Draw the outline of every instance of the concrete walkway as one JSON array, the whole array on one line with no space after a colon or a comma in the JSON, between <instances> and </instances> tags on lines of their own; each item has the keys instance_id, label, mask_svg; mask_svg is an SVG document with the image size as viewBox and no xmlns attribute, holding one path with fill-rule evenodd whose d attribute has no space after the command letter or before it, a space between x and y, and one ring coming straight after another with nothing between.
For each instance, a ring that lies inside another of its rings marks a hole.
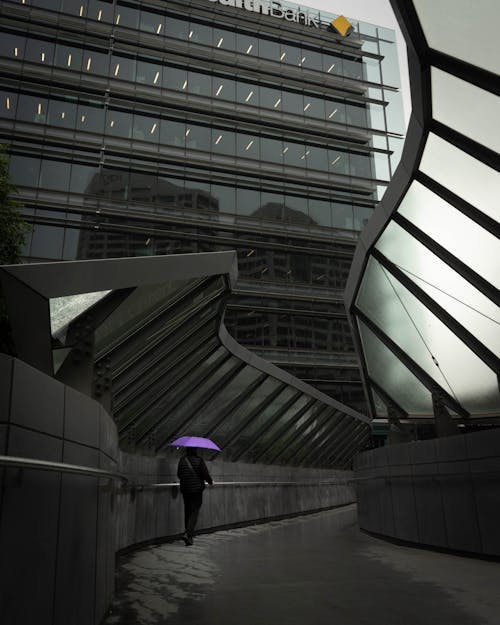
<instances>
[{"instance_id":1,"label":"concrete walkway","mask_svg":"<svg viewBox=\"0 0 500 625\"><path fill-rule=\"evenodd\" d=\"M125 557L120 562L117 579L117 598L104 625L436 625L500 625L500 564L398 546L366 536L357 530L355 505L340 509L283 521L200 536L190 548L180 542L149 548Z\"/></svg>"}]
</instances>

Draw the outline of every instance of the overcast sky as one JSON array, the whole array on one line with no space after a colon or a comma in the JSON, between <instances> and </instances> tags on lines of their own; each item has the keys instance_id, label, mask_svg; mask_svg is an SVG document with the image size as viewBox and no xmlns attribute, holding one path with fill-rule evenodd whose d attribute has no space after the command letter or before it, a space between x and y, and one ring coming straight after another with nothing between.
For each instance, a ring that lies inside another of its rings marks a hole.
<instances>
[{"instance_id":1,"label":"overcast sky","mask_svg":"<svg viewBox=\"0 0 500 625\"><path fill-rule=\"evenodd\" d=\"M389 2L389 0L305 0L303 3L298 0L294 0L295 2L306 5L335 14L340 14L376 25L391 28L395 30L398 44L398 56L401 74L401 82L406 125L408 122L411 110L411 105L406 54L406 48L404 40Z\"/></svg>"}]
</instances>

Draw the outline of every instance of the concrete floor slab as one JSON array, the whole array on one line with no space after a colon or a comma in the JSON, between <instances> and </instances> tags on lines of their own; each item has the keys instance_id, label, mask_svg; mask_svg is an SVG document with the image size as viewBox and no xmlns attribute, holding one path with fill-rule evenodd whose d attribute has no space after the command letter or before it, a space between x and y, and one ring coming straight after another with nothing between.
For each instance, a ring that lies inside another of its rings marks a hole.
<instances>
[{"instance_id":1,"label":"concrete floor slab","mask_svg":"<svg viewBox=\"0 0 500 625\"><path fill-rule=\"evenodd\" d=\"M180 542L151 547L123 557L118 567L116 599L103 625L373 625L498 625L500 617L500 564L395 545L360 533L356 521L356 506L347 507L303 517L199 536L191 548Z\"/></svg>"}]
</instances>

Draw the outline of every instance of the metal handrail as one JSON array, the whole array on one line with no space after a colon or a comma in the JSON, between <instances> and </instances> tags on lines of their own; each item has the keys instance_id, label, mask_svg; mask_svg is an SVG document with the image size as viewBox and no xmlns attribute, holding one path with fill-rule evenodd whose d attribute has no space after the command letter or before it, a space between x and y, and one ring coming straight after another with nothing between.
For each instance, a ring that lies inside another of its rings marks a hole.
<instances>
[{"instance_id":1,"label":"metal handrail","mask_svg":"<svg viewBox=\"0 0 500 625\"><path fill-rule=\"evenodd\" d=\"M128 478L122 474L114 472L84 466L58 462L41 460L29 458L0 455L0 466L25 469L25 468L66 473L95 477L118 480L125 484L129 482Z\"/></svg>"},{"instance_id":2,"label":"metal handrail","mask_svg":"<svg viewBox=\"0 0 500 625\"><path fill-rule=\"evenodd\" d=\"M79 465L21 457L0 455L0 466L15 468L25 468L57 472L119 480L124 484L136 489L158 488L179 487L179 482L142 484L135 484L123 474ZM324 481L301 482L285 481L218 481L213 484L217 486L314 486L347 484L353 481L354 480L332 481L328 480Z\"/></svg>"},{"instance_id":3,"label":"metal handrail","mask_svg":"<svg viewBox=\"0 0 500 625\"><path fill-rule=\"evenodd\" d=\"M325 481L303 482L279 481L242 481L238 482L230 481L215 481L213 486L295 486L314 486L316 487L324 485L345 485L353 480L345 480L343 481ZM167 483L139 484L133 485L137 488L164 488L168 487L179 486L179 483L173 482L171 483Z\"/></svg>"},{"instance_id":4,"label":"metal handrail","mask_svg":"<svg viewBox=\"0 0 500 625\"><path fill-rule=\"evenodd\" d=\"M15 468L25 468L66 473L117 480L130 487L138 490L174 487L179 487L179 482L140 484L135 484L123 474L79 465L21 457L0 455L0 466ZM499 474L500 470L489 470L475 473L462 472L419 474L402 474L356 477L340 480L324 480L304 482L282 481L216 481L213 486L305 486L346 485L366 481L380 479L388 480L392 478L412 478L433 479L455 477L472 477L476 475L492 474Z\"/></svg>"}]
</instances>

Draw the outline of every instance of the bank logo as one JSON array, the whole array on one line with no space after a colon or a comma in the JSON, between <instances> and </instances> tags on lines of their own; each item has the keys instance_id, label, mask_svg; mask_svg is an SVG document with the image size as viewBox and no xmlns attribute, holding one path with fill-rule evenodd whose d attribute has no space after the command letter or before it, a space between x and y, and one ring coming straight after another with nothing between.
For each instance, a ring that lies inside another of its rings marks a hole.
<instances>
[{"instance_id":1,"label":"bank logo","mask_svg":"<svg viewBox=\"0 0 500 625\"><path fill-rule=\"evenodd\" d=\"M350 22L342 15L331 21L331 25L332 29L343 37L350 35L354 28Z\"/></svg>"}]
</instances>

